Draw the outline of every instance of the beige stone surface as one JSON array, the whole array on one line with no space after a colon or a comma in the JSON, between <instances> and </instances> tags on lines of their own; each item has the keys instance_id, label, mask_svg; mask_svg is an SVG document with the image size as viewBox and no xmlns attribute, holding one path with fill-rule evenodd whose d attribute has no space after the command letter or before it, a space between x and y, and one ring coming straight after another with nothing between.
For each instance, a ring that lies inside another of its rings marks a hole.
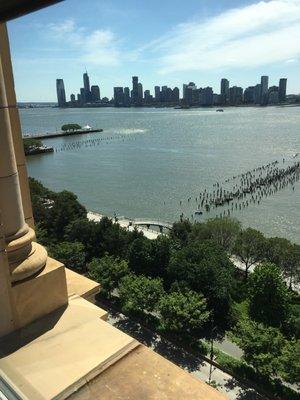
<instances>
[{"instance_id":1,"label":"beige stone surface","mask_svg":"<svg viewBox=\"0 0 300 400\"><path fill-rule=\"evenodd\" d=\"M45 315L50 313L62 306L66 305L68 301L67 288L64 265L54 259L48 258L45 268L40 273L33 277L24 281L16 283L12 288L12 292L14 300L15 308L17 315L17 326L22 327Z\"/></svg>"},{"instance_id":2,"label":"beige stone surface","mask_svg":"<svg viewBox=\"0 0 300 400\"><path fill-rule=\"evenodd\" d=\"M197 379L151 350L142 345L140 345L100 375L69 397L69 400L114 400L118 399L135 400L225 400L228 398L203 382Z\"/></svg>"},{"instance_id":3,"label":"beige stone surface","mask_svg":"<svg viewBox=\"0 0 300 400\"><path fill-rule=\"evenodd\" d=\"M100 284L69 269L65 268L67 282L68 294L70 296L74 294L78 295L90 301L94 302L95 295L99 293L100 289Z\"/></svg>"},{"instance_id":4,"label":"beige stone surface","mask_svg":"<svg viewBox=\"0 0 300 400\"><path fill-rule=\"evenodd\" d=\"M17 387L28 397L32 400L41 399L63 399L107 368L138 345L138 342L105 322L100 318L101 312L98 307L79 297L73 297L66 308L59 310L4 338L0 342L0 368ZM40 397L34 397L35 392Z\"/></svg>"}]
</instances>

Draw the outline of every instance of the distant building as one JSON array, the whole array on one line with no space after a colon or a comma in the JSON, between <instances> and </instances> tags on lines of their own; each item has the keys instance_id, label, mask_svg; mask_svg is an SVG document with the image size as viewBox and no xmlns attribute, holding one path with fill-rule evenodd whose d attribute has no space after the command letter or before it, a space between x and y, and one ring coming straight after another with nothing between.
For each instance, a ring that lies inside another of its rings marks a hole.
<instances>
[{"instance_id":1,"label":"distant building","mask_svg":"<svg viewBox=\"0 0 300 400\"><path fill-rule=\"evenodd\" d=\"M267 105L268 103L268 85L269 77L267 76L261 76L261 95L260 104L263 105Z\"/></svg>"},{"instance_id":2,"label":"distant building","mask_svg":"<svg viewBox=\"0 0 300 400\"><path fill-rule=\"evenodd\" d=\"M179 89L178 87L175 87L172 92L172 99L173 103L178 104L179 104L180 100L180 96Z\"/></svg>"},{"instance_id":3,"label":"distant building","mask_svg":"<svg viewBox=\"0 0 300 400\"><path fill-rule=\"evenodd\" d=\"M279 95L278 90L271 90L270 92L269 90L268 99L268 104L272 105L280 103L279 102Z\"/></svg>"},{"instance_id":4,"label":"distant building","mask_svg":"<svg viewBox=\"0 0 300 400\"><path fill-rule=\"evenodd\" d=\"M125 87L124 90L124 106L128 107L129 105L130 107L130 92L129 87Z\"/></svg>"},{"instance_id":5,"label":"distant building","mask_svg":"<svg viewBox=\"0 0 300 400\"><path fill-rule=\"evenodd\" d=\"M261 102L261 84L257 84L254 88L254 103L256 104L260 104Z\"/></svg>"},{"instance_id":6,"label":"distant building","mask_svg":"<svg viewBox=\"0 0 300 400\"><path fill-rule=\"evenodd\" d=\"M223 104L227 104L229 100L229 80L225 78L222 78L221 81L220 90L221 96L221 100Z\"/></svg>"},{"instance_id":7,"label":"distant building","mask_svg":"<svg viewBox=\"0 0 300 400\"><path fill-rule=\"evenodd\" d=\"M99 102L100 100L100 89L98 85L92 85L90 90L91 92L91 101L94 102Z\"/></svg>"},{"instance_id":8,"label":"distant building","mask_svg":"<svg viewBox=\"0 0 300 400\"><path fill-rule=\"evenodd\" d=\"M137 76L133 76L132 79L132 89L131 96L132 102L135 106L136 105L139 103L138 98L139 89L138 88L138 78Z\"/></svg>"},{"instance_id":9,"label":"distant building","mask_svg":"<svg viewBox=\"0 0 300 400\"><path fill-rule=\"evenodd\" d=\"M64 83L63 79L57 79L56 82L57 97L58 107L65 107L66 105L66 97Z\"/></svg>"},{"instance_id":10,"label":"distant building","mask_svg":"<svg viewBox=\"0 0 300 400\"><path fill-rule=\"evenodd\" d=\"M286 95L287 79L285 78L281 78L279 82L279 92L278 94L279 102L282 103L286 101Z\"/></svg>"},{"instance_id":11,"label":"distant building","mask_svg":"<svg viewBox=\"0 0 300 400\"><path fill-rule=\"evenodd\" d=\"M125 105L124 104L124 94L123 87L114 87L114 104L116 107Z\"/></svg>"},{"instance_id":12,"label":"distant building","mask_svg":"<svg viewBox=\"0 0 300 400\"><path fill-rule=\"evenodd\" d=\"M82 105L86 103L87 102L86 97L86 93L84 88L80 88L81 103Z\"/></svg>"},{"instance_id":13,"label":"distant building","mask_svg":"<svg viewBox=\"0 0 300 400\"><path fill-rule=\"evenodd\" d=\"M155 85L154 90L155 101L158 103L161 101L160 96L160 86L156 86Z\"/></svg>"},{"instance_id":14,"label":"distant building","mask_svg":"<svg viewBox=\"0 0 300 400\"><path fill-rule=\"evenodd\" d=\"M244 92L244 103L247 104L253 104L255 101L255 88L254 86L250 86L246 88Z\"/></svg>"},{"instance_id":15,"label":"distant building","mask_svg":"<svg viewBox=\"0 0 300 400\"><path fill-rule=\"evenodd\" d=\"M142 83L139 82L138 85L138 104L141 105L143 100L143 88Z\"/></svg>"},{"instance_id":16,"label":"distant building","mask_svg":"<svg viewBox=\"0 0 300 400\"><path fill-rule=\"evenodd\" d=\"M76 101L75 95L73 93L72 95L71 93L70 98L71 103L75 103Z\"/></svg>"},{"instance_id":17,"label":"distant building","mask_svg":"<svg viewBox=\"0 0 300 400\"><path fill-rule=\"evenodd\" d=\"M144 100L145 104L150 105L151 105L153 100L153 96L150 94L150 90L145 90L144 93Z\"/></svg>"},{"instance_id":18,"label":"distant building","mask_svg":"<svg viewBox=\"0 0 300 400\"><path fill-rule=\"evenodd\" d=\"M183 98L184 102L188 105L191 105L193 102L193 95L192 91L197 89L197 87L194 82L189 82L189 84L183 84Z\"/></svg>"},{"instance_id":19,"label":"distant building","mask_svg":"<svg viewBox=\"0 0 300 400\"><path fill-rule=\"evenodd\" d=\"M87 72L83 74L83 80L85 96L85 102L89 102L91 101L91 97L90 86L89 77L87 73Z\"/></svg>"},{"instance_id":20,"label":"distant building","mask_svg":"<svg viewBox=\"0 0 300 400\"><path fill-rule=\"evenodd\" d=\"M229 88L229 103L232 105L239 105L243 103L243 88L235 86Z\"/></svg>"},{"instance_id":21,"label":"distant building","mask_svg":"<svg viewBox=\"0 0 300 400\"><path fill-rule=\"evenodd\" d=\"M203 106L212 106L213 104L213 89L210 87L205 87L207 88L203 88L200 93L200 104Z\"/></svg>"}]
</instances>

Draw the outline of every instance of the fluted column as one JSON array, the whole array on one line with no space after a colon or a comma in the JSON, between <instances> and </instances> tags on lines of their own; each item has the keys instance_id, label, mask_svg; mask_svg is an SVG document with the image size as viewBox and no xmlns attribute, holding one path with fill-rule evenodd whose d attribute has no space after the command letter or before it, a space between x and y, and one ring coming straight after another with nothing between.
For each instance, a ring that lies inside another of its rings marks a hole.
<instances>
[{"instance_id":1,"label":"fluted column","mask_svg":"<svg viewBox=\"0 0 300 400\"><path fill-rule=\"evenodd\" d=\"M4 54L6 50L5 46L1 46L4 37L1 37L0 48L0 209L2 217L4 235L11 277L11 281L14 282L27 278L39 271L45 265L47 257L47 252L43 247L33 242L35 235L34 231L25 222L21 195L19 178L16 161L13 142L9 108L13 108L16 106L8 104L7 97L7 88L13 83L5 80L3 59L5 59Z\"/></svg>"},{"instance_id":2,"label":"fluted column","mask_svg":"<svg viewBox=\"0 0 300 400\"><path fill-rule=\"evenodd\" d=\"M0 26L0 45L2 57L3 72L6 85L6 94L7 102L10 107L8 108L12 133L13 142L20 185L21 194L24 216L26 222L30 227L34 228L34 223L30 195L25 157L21 129L19 114L16 105L16 98L14 84L12 67L9 44L9 40L6 26L3 22Z\"/></svg>"}]
</instances>

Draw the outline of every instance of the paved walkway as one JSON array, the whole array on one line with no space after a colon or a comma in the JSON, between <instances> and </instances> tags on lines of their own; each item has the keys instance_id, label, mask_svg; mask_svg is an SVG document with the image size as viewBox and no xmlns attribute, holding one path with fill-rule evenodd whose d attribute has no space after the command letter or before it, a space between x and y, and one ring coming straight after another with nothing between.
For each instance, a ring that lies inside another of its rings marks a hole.
<instances>
[{"instance_id":1,"label":"paved walkway","mask_svg":"<svg viewBox=\"0 0 300 400\"><path fill-rule=\"evenodd\" d=\"M208 381L210 368L210 364L177 346L158 335L143 327L138 323L131 320L121 313L111 310L107 310L109 315L108 318L108 322L119 329L127 333L145 345L151 348L158 353L203 381ZM227 395L228 399L233 400L267 400L254 390L243 386L243 385L230 375L215 367L213 367L212 376L212 381L215 381L218 390ZM103 308L103 304L99 305Z\"/></svg>"}]
</instances>

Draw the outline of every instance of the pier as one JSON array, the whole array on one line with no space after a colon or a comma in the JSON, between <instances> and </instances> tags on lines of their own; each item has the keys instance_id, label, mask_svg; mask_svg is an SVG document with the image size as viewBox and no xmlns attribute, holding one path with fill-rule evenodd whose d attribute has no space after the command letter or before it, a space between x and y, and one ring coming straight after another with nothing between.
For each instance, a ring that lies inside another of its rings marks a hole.
<instances>
[{"instance_id":1,"label":"pier","mask_svg":"<svg viewBox=\"0 0 300 400\"><path fill-rule=\"evenodd\" d=\"M85 134L101 132L103 132L103 129L93 129L87 130L84 129L80 130L72 131L62 132L64 131L52 133L36 134L38 135L30 134L29 134L23 137L25 138L38 139L47 139L61 137L67 136L71 136Z\"/></svg>"}]
</instances>

